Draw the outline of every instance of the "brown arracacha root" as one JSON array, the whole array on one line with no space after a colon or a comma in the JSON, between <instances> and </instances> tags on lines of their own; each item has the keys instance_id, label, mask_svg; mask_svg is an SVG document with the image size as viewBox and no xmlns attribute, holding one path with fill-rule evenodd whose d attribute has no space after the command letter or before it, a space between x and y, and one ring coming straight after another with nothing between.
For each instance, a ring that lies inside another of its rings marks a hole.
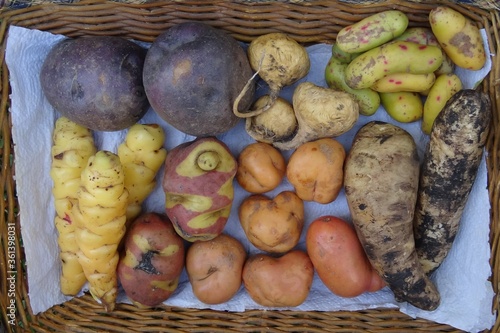
<instances>
[{"instance_id":1,"label":"brown arracacha root","mask_svg":"<svg viewBox=\"0 0 500 333\"><path fill-rule=\"evenodd\" d=\"M247 51L250 64L255 73L249 80L233 104L233 111L236 116L243 118L252 117L268 110L275 102L282 88L294 83L308 74L310 67L310 60L306 48L284 33L271 33L257 37L251 42ZM253 80L257 75L269 85L269 98L266 104L248 112L239 112L239 104L241 99L252 84Z\"/></svg>"},{"instance_id":2,"label":"brown arracacha root","mask_svg":"<svg viewBox=\"0 0 500 333\"><path fill-rule=\"evenodd\" d=\"M436 287L424 272L417 256L413 232L413 220L417 196L419 176L419 161L416 144L409 133L397 126L383 122L370 122L358 131L345 162L345 175L344 182L347 201L355 229L371 264L394 293L397 301L401 302L405 301L423 310L434 310L440 305L440 295Z\"/></svg>"},{"instance_id":3,"label":"brown arracacha root","mask_svg":"<svg viewBox=\"0 0 500 333\"><path fill-rule=\"evenodd\" d=\"M415 240L418 255L425 272L429 274L439 267L451 248L460 225L460 220L478 171L488 133L491 116L491 104L487 96L479 91L466 89L454 94L436 118L430 136L430 140L425 153L420 178L420 182L414 224Z\"/></svg>"}]
</instances>

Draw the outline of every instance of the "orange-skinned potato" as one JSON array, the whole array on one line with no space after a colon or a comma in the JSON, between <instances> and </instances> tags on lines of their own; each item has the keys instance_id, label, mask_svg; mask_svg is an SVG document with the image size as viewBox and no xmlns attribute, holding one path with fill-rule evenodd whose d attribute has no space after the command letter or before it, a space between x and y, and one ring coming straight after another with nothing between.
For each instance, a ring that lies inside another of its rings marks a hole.
<instances>
[{"instance_id":1,"label":"orange-skinned potato","mask_svg":"<svg viewBox=\"0 0 500 333\"><path fill-rule=\"evenodd\" d=\"M186 270L195 296L201 301L207 304L219 304L229 301L237 292L241 288L243 266L246 259L246 252L240 241L233 237L227 234L221 234L213 239L206 241L196 241L189 247L186 256Z\"/></svg>"},{"instance_id":2,"label":"orange-skinned potato","mask_svg":"<svg viewBox=\"0 0 500 333\"><path fill-rule=\"evenodd\" d=\"M256 247L261 250L273 253L284 253L296 246L300 238L304 224L304 205L302 200L292 191L283 191L273 199L260 194L251 195L243 201L239 208L239 217L241 225L249 241Z\"/></svg>"},{"instance_id":3,"label":"orange-skinned potato","mask_svg":"<svg viewBox=\"0 0 500 333\"><path fill-rule=\"evenodd\" d=\"M166 198L166 212L178 234L186 240L192 242L199 240L209 240L221 234L227 222L231 209L234 197L233 180L237 170L237 163L226 144L214 137L203 137L180 145L172 149L167 156L165 163L164 175L162 183Z\"/></svg>"},{"instance_id":4,"label":"orange-skinned potato","mask_svg":"<svg viewBox=\"0 0 500 333\"><path fill-rule=\"evenodd\" d=\"M243 282L247 292L254 301L262 306L279 307L291 307L300 305L305 301L310 291L314 274L314 268L312 263L308 256L305 252L298 250L293 250L278 258L263 254L257 254L248 258L243 269Z\"/></svg>"},{"instance_id":5,"label":"orange-skinned potato","mask_svg":"<svg viewBox=\"0 0 500 333\"><path fill-rule=\"evenodd\" d=\"M251 193L264 193L272 190L280 184L286 172L286 163L284 158L278 150L269 144L260 142L256 142L245 147L241 152L238 158L238 169L236 175L236 179L242 188Z\"/></svg>"},{"instance_id":6,"label":"orange-skinned potato","mask_svg":"<svg viewBox=\"0 0 500 333\"><path fill-rule=\"evenodd\" d=\"M300 146L292 153L287 166L286 176L295 189L296 193L303 201L313 201L324 204L329 203L335 200L342 188L343 182L343 166L346 154L344 148L339 142L332 138L325 138L305 143Z\"/></svg>"},{"instance_id":7,"label":"orange-skinned potato","mask_svg":"<svg viewBox=\"0 0 500 333\"><path fill-rule=\"evenodd\" d=\"M144 213L133 222L125 237L124 248L118 265L117 272L120 282L128 298L138 307L155 307L170 297L177 287L180 275L184 267L185 252L183 239L176 233L171 223L165 215L156 213Z\"/></svg>"},{"instance_id":8,"label":"orange-skinned potato","mask_svg":"<svg viewBox=\"0 0 500 333\"><path fill-rule=\"evenodd\" d=\"M312 221L308 228L306 239L306 244L307 252L315 268L318 275L328 289L338 296L345 297L355 297L360 295L365 292L370 292L378 290L385 286L385 283L373 268L368 259L359 240L353 227L346 221L334 216L322 216Z\"/></svg>"}]
</instances>

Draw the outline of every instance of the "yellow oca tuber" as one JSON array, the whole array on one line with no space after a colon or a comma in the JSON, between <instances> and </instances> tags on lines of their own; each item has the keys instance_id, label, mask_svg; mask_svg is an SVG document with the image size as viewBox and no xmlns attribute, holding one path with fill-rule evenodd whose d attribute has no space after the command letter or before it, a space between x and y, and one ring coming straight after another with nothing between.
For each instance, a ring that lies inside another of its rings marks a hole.
<instances>
[{"instance_id":1,"label":"yellow oca tuber","mask_svg":"<svg viewBox=\"0 0 500 333\"><path fill-rule=\"evenodd\" d=\"M157 124L141 124L137 123L129 128L124 142L119 145L117 152L125 174L125 187L129 193L127 211L127 224L139 216L142 210L142 204L147 197L154 189L157 183L155 178L159 169L163 164L168 152L163 147L165 136L163 129Z\"/></svg>"},{"instance_id":2,"label":"yellow oca tuber","mask_svg":"<svg viewBox=\"0 0 500 333\"><path fill-rule=\"evenodd\" d=\"M66 295L76 295L87 281L77 257L78 247L75 241L75 234L76 226L71 208L78 203L76 194L79 187L81 174L86 165L89 158L94 155L96 150L92 133L89 129L79 125L65 117L57 118L53 134L53 145L51 151L51 168L50 175L53 181L53 186L52 190L56 212L55 225L58 231L58 241L62 266L60 281L61 292Z\"/></svg>"},{"instance_id":3,"label":"yellow oca tuber","mask_svg":"<svg viewBox=\"0 0 500 333\"><path fill-rule=\"evenodd\" d=\"M78 226L76 239L79 247L78 258L89 284L91 296L102 303L107 311L113 311L117 294L117 275L116 270L119 259L118 246L125 233L126 214L128 199L128 192L125 188L124 181L124 172L118 156L110 152L101 150L89 159L88 163L81 176L81 185L78 191L78 206L73 207L77 218Z\"/></svg>"}]
</instances>

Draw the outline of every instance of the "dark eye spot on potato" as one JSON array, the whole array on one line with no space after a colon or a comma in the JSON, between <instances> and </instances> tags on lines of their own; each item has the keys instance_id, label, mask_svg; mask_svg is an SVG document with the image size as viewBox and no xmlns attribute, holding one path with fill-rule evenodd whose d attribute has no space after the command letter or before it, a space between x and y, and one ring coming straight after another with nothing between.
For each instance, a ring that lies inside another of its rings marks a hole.
<instances>
[{"instance_id":1,"label":"dark eye spot on potato","mask_svg":"<svg viewBox=\"0 0 500 333\"><path fill-rule=\"evenodd\" d=\"M75 78L72 82L71 91L71 96L72 100L79 100L84 98L85 94L82 87L76 79Z\"/></svg>"},{"instance_id":2,"label":"dark eye spot on potato","mask_svg":"<svg viewBox=\"0 0 500 333\"><path fill-rule=\"evenodd\" d=\"M160 272L156 270L156 269L151 262L151 259L159 252L155 251L151 251L151 250L142 255L142 257L138 265L134 267L134 271L138 269L143 271L151 275L158 275L161 273Z\"/></svg>"},{"instance_id":3,"label":"dark eye spot on potato","mask_svg":"<svg viewBox=\"0 0 500 333\"><path fill-rule=\"evenodd\" d=\"M379 142L381 145L385 143L385 142L393 136L390 135L383 135L382 137L381 135Z\"/></svg>"}]
</instances>

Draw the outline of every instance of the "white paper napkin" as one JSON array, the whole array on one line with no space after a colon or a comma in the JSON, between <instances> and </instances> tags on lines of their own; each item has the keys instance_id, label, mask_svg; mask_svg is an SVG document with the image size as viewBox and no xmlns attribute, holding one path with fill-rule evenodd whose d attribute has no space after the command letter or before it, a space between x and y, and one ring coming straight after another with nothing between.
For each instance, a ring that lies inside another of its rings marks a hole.
<instances>
[{"instance_id":1,"label":"white paper napkin","mask_svg":"<svg viewBox=\"0 0 500 333\"><path fill-rule=\"evenodd\" d=\"M60 263L58 257L57 234L53 221L54 209L51 191L52 183L49 176L51 139L54 121L58 116L43 96L39 82L39 73L43 60L53 45L63 37L49 33L12 26L8 32L6 56L12 90L12 133L15 146L16 178L20 209L21 229L25 250L27 264L30 304L35 315L70 299L60 293L59 286ZM398 305L388 287L374 293L367 293L355 298L343 298L332 295L316 275L308 300L294 310L314 311L359 310L371 308L398 308L408 315L446 324L471 332L476 332L493 327L496 315L490 310L494 294L490 281L491 269L489 264L490 248L488 243L490 206L487 188L487 172L484 158L461 223L461 228L450 254L433 277L442 296L442 304L437 310L430 312L419 310L405 303ZM206 308L238 312L262 307L254 303L242 287L237 295L229 302L219 305L206 305L196 300L184 271L178 289L164 304L189 308ZM331 46L325 44L308 47L312 65L310 73L302 81L309 81L325 87L324 69L331 55ZM343 191L337 200L328 205L305 203L306 227L314 219L323 215L335 215L350 221L350 217ZM247 241L237 218L237 207L248 194L235 181L235 198L232 211L225 231L241 241L250 254L258 251ZM171 149L180 143L195 139L172 128L150 110L140 122L145 123L158 122L166 132L166 148ZM244 130L243 120L236 127L218 138L226 142L235 156L247 145L254 141ZM349 151L353 136L361 126L372 120L394 122L381 107L373 117L361 116L355 127L337 139ZM114 151L124 138L126 131L109 133L95 132L98 148ZM472 87L491 70L490 58L483 70L475 72L461 70L457 71L467 87ZM145 203L145 211L164 212L164 195L159 185ZM411 124L396 124L407 130L418 144L421 158L428 138L421 132L418 122ZM267 194L273 196L284 190L294 190L285 178L280 186ZM290 100L295 85L284 89L281 96ZM305 231L297 248L305 249ZM128 302L122 292L118 301ZM284 152L287 160L291 152ZM261 89L258 94L266 93Z\"/></svg>"}]
</instances>

